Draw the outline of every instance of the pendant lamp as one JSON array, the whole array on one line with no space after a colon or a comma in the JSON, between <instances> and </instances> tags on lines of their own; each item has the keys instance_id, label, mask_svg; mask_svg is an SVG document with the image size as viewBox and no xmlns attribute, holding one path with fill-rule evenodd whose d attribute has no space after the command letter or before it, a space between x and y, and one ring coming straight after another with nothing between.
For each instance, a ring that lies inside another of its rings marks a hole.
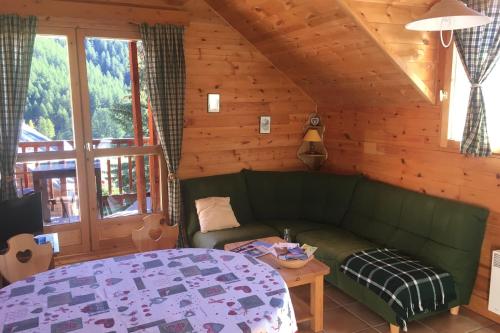
<instances>
[{"instance_id":1,"label":"pendant lamp","mask_svg":"<svg viewBox=\"0 0 500 333\"><path fill-rule=\"evenodd\" d=\"M480 13L468 7L462 2L458 0L440 0L431 7L431 9L420 18L405 25L405 28L409 30L424 31L440 31L441 42L444 47L449 47L453 37L453 30L460 29L464 29L484 25L493 22L491 18ZM446 44L444 41L442 32L446 30L451 30L450 40Z\"/></svg>"}]
</instances>

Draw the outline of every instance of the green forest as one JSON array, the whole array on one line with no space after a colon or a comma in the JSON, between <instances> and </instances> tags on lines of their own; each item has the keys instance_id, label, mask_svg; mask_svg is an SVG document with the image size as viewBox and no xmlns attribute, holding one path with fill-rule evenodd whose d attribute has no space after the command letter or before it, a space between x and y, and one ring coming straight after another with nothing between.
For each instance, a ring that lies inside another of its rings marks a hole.
<instances>
[{"instance_id":1,"label":"green forest","mask_svg":"<svg viewBox=\"0 0 500 333\"><path fill-rule=\"evenodd\" d=\"M90 104L90 109L92 117L92 130L94 138L116 138L133 137L133 131L131 105L131 96L128 41L101 39L86 39L85 45ZM48 137L53 140L73 140L71 116L71 98L67 39L62 37L52 37L36 36L28 93L26 110L24 117L26 123ZM147 136L147 124L146 93L141 79L141 98L144 132ZM143 73L141 58L141 52L139 53L140 72Z\"/></svg>"}]
</instances>

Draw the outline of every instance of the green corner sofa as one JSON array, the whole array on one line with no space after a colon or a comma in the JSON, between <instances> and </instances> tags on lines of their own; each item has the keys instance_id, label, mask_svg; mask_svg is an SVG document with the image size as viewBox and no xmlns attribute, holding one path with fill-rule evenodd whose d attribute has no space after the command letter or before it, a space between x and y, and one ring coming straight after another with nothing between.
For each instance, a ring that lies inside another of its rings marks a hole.
<instances>
[{"instance_id":1,"label":"green corner sofa","mask_svg":"<svg viewBox=\"0 0 500 333\"><path fill-rule=\"evenodd\" d=\"M330 266L331 272L325 279L367 306L390 323L396 326L396 317L389 305L371 291L339 272L339 266L348 255L364 249L380 247L396 248L415 258L446 270L452 274L456 285L457 299L448 308L468 304L475 280L488 210L460 202L431 196L372 180L359 175L342 175L299 171L291 172L257 171L244 170L238 173L182 180L181 187L184 207L183 226L189 246L221 249L228 243L282 234L285 227L290 228L292 236L298 242L318 246L315 257ZM201 234L194 200L212 196L229 196L233 209L241 227ZM426 313L413 318L418 319L430 315Z\"/></svg>"}]
</instances>

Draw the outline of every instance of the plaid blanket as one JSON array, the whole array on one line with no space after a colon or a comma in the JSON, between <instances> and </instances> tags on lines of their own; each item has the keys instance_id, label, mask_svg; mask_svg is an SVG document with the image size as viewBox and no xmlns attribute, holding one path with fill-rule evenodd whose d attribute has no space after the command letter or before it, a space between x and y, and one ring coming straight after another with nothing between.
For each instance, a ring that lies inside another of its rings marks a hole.
<instances>
[{"instance_id":1,"label":"plaid blanket","mask_svg":"<svg viewBox=\"0 0 500 333\"><path fill-rule=\"evenodd\" d=\"M389 304L396 314L397 323L406 331L406 322L416 314L448 308L448 303L456 298L454 281L450 273L438 268L425 265L418 261L403 255L396 250L383 248L366 250L355 253L346 258L340 267L340 271L373 291Z\"/></svg>"}]
</instances>

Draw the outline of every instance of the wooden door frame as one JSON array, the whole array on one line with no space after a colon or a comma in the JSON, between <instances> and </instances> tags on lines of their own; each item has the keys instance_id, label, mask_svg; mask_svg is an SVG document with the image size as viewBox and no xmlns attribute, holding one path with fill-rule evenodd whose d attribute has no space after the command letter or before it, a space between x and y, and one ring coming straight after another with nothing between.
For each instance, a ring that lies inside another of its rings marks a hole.
<instances>
[{"instance_id":1,"label":"wooden door frame","mask_svg":"<svg viewBox=\"0 0 500 333\"><path fill-rule=\"evenodd\" d=\"M84 154L83 140L81 124L81 97L79 83L79 76L77 59L76 32L75 28L42 25L37 28L37 35L58 36L64 36L67 40L67 50L69 73L69 86L71 95L72 123L74 146L74 150L67 151L21 153L18 155L17 162L28 162L45 161L67 159L74 159L77 165L76 180L78 187L80 222L57 225L45 226L43 232L70 232L80 230L80 235L81 243L69 246L65 246L65 251L74 252L88 252L90 249L89 218L87 200L84 200L87 194L86 186L78 182L79 180L86 179L87 175L83 164ZM65 242L61 237L61 243Z\"/></svg>"},{"instance_id":2,"label":"wooden door frame","mask_svg":"<svg viewBox=\"0 0 500 333\"><path fill-rule=\"evenodd\" d=\"M37 29L37 35L66 36L68 43L68 63L70 75L70 81L74 151L59 151L20 153L17 162L32 162L46 160L75 159L77 167L77 175L80 212L80 222L49 226L44 227L46 232L57 232L80 233L81 243L64 247L64 255L73 255L79 253L89 253L102 249L101 241L110 243L109 235L112 227L118 235L125 235L148 214L139 214L125 217L107 218L105 223L98 216L97 199L91 194L96 193L96 182L86 181L94 177L93 158L121 156L140 156L155 155L159 157L160 187L160 214L165 211L167 202L166 173L166 166L160 145L138 147L95 149L87 150L88 144L92 142L92 135L89 94L84 41L86 37L107 38L130 40L139 40L140 36L137 25L132 25L106 28L96 28L68 20L60 19L56 21L41 21Z\"/></svg>"},{"instance_id":3,"label":"wooden door frame","mask_svg":"<svg viewBox=\"0 0 500 333\"><path fill-rule=\"evenodd\" d=\"M123 147L114 148L94 149L92 145L92 135L90 105L90 95L88 85L88 81L85 48L84 49L85 38L91 37L96 38L105 38L127 40L140 40L140 34L137 27L135 29L121 30L108 29L76 28L76 33L80 86L83 132L84 144L87 148L84 153L86 157L85 161L86 173L87 177L94 177L94 159L101 157L128 156L134 156L157 155L161 160L161 146ZM147 213L122 217L108 218L104 219L98 217L98 207L96 198L90 194L96 192L96 186L95 182L87 182L88 190L88 195L85 200L90 213L89 224L91 251L97 251L102 249L101 241L106 241L106 230L109 229L109 224L114 224L114 230L118 236L126 233L133 228L138 226ZM163 200L166 196L161 189L160 202L161 210L164 210ZM160 178L164 174L162 171L166 164L160 162Z\"/></svg>"}]
</instances>

